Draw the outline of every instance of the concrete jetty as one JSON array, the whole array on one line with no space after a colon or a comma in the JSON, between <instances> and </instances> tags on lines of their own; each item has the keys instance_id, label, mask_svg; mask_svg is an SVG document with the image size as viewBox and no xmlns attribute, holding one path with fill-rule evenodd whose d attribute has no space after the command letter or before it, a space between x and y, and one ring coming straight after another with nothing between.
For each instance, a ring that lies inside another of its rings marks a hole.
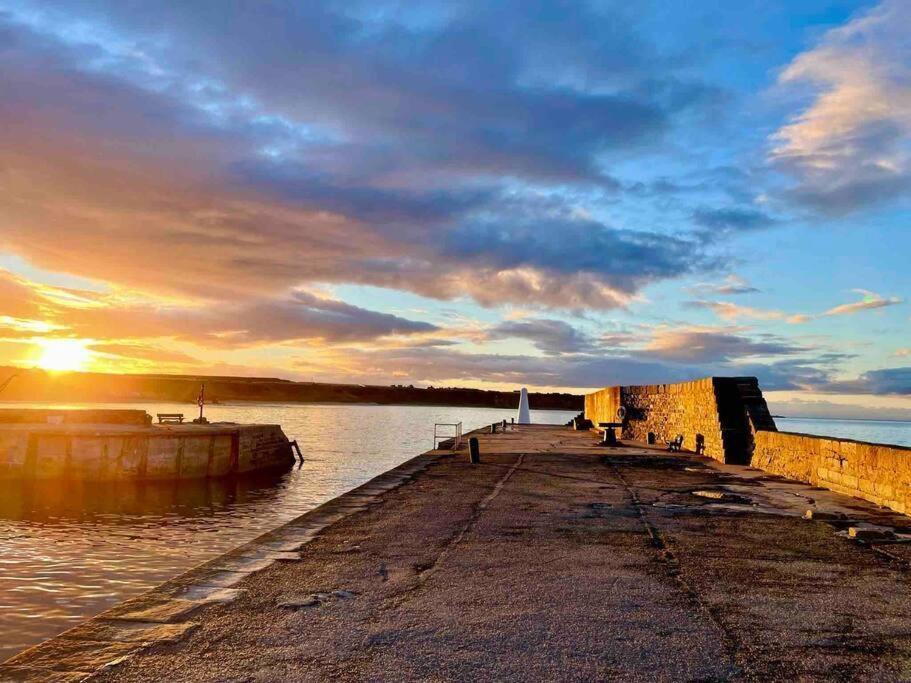
<instances>
[{"instance_id":1,"label":"concrete jetty","mask_svg":"<svg viewBox=\"0 0 911 683\"><path fill-rule=\"evenodd\" d=\"M442 680L897 680L911 677L911 606L909 518L864 501L750 468L688 453L676 453L630 441L616 447L599 446L595 433L525 424L504 433L473 433L480 445L480 464L470 465L466 452L430 451L256 540L7 661L0 669L1 680L185 681ZM887 529L898 536L859 533Z\"/></svg>"},{"instance_id":2,"label":"concrete jetty","mask_svg":"<svg viewBox=\"0 0 911 683\"><path fill-rule=\"evenodd\" d=\"M219 423L195 424L153 424L150 416L139 410L9 410L0 410L0 480L42 480L64 479L74 481L154 481L216 478L290 466L295 460L289 440L278 425Z\"/></svg>"}]
</instances>

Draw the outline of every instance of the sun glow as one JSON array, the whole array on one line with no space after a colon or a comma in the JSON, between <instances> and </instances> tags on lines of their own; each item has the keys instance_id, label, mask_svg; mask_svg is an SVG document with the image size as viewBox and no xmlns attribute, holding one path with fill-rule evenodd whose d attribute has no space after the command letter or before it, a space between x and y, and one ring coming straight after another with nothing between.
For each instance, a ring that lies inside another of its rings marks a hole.
<instances>
[{"instance_id":1,"label":"sun glow","mask_svg":"<svg viewBox=\"0 0 911 683\"><path fill-rule=\"evenodd\" d=\"M48 339L39 341L42 351L36 365L46 370L57 371L73 371L83 369L91 359L92 355L84 340L68 339Z\"/></svg>"}]
</instances>

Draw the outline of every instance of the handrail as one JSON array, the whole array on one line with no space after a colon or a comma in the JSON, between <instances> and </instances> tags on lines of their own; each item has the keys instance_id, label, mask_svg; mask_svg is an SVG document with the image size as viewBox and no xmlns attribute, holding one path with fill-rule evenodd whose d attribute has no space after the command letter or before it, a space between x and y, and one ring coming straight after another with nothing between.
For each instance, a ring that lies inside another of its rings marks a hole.
<instances>
[{"instance_id":1,"label":"handrail","mask_svg":"<svg viewBox=\"0 0 911 683\"><path fill-rule=\"evenodd\" d=\"M460 447L463 433L463 422L456 423L434 423L433 450L437 450L440 441L443 440L453 439L453 445L452 450L456 450ZM440 433L440 428L445 428L452 426L454 433Z\"/></svg>"}]
</instances>

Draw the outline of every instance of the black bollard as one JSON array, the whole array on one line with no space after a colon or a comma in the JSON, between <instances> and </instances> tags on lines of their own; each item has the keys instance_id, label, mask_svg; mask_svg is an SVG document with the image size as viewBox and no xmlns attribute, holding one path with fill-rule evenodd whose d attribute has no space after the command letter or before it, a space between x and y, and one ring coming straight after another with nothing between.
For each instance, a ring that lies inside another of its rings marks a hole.
<instances>
[{"instance_id":1,"label":"black bollard","mask_svg":"<svg viewBox=\"0 0 911 683\"><path fill-rule=\"evenodd\" d=\"M492 423L490 426L490 433L492 434L496 434L497 430L497 423Z\"/></svg>"},{"instance_id":2,"label":"black bollard","mask_svg":"<svg viewBox=\"0 0 911 683\"><path fill-rule=\"evenodd\" d=\"M472 464L476 464L480 463L480 452L478 439L475 437L471 437L469 440L469 447L470 461Z\"/></svg>"}]
</instances>

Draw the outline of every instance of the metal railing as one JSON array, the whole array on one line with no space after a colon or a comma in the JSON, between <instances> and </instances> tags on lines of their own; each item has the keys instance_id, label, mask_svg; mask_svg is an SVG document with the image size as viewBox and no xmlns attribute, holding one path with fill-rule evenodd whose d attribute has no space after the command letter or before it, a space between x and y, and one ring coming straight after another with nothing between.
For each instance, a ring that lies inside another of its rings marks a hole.
<instances>
[{"instance_id":1,"label":"metal railing","mask_svg":"<svg viewBox=\"0 0 911 683\"><path fill-rule=\"evenodd\" d=\"M434 428L433 445L433 449L436 450L440 442L451 439L453 440L452 450L456 450L460 447L462 439L462 422L456 423L435 423ZM451 428L452 433L447 433L447 428Z\"/></svg>"}]
</instances>

